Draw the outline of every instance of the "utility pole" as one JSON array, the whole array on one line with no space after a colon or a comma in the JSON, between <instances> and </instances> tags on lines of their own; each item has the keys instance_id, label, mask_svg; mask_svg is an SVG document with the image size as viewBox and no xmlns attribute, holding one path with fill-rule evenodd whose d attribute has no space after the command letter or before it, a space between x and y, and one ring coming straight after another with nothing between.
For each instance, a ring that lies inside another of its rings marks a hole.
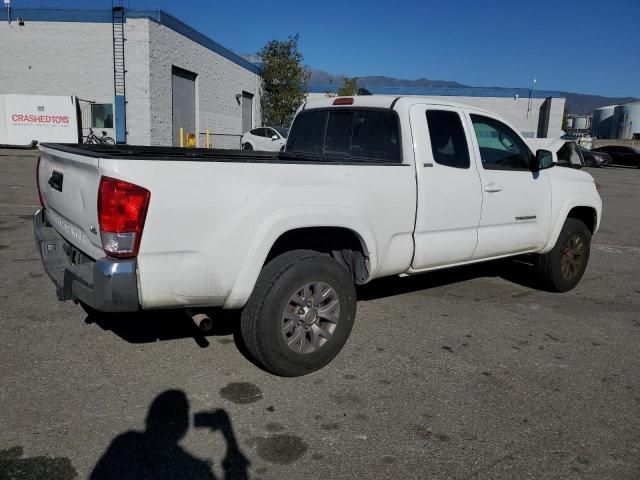
<instances>
[{"instance_id":1,"label":"utility pole","mask_svg":"<svg viewBox=\"0 0 640 480\"><path fill-rule=\"evenodd\" d=\"M529 91L529 95L527 111L527 118L529 118L532 107L533 92L537 81L534 74L531 87Z\"/></svg>"}]
</instances>

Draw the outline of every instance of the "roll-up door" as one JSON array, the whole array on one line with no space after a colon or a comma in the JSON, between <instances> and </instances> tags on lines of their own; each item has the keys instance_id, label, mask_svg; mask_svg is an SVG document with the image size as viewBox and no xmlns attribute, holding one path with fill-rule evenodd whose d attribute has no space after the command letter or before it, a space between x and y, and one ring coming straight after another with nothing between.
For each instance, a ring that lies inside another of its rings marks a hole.
<instances>
[{"instance_id":1,"label":"roll-up door","mask_svg":"<svg viewBox=\"0 0 640 480\"><path fill-rule=\"evenodd\" d=\"M184 140L186 143L186 137L189 133L196 134L197 139L195 112L195 84L196 74L176 67L172 67L172 137L174 146L180 146L180 138L179 129L183 128Z\"/></svg>"}]
</instances>

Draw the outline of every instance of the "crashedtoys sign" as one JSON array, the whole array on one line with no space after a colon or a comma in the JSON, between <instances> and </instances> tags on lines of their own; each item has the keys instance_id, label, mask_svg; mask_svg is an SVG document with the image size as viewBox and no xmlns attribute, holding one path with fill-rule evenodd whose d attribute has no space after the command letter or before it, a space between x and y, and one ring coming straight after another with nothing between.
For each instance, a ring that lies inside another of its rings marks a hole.
<instances>
[{"instance_id":1,"label":"crashedtoys sign","mask_svg":"<svg viewBox=\"0 0 640 480\"><path fill-rule=\"evenodd\" d=\"M27 145L35 140L39 142L78 143L78 133L75 97L65 96L19 95L6 94L8 95L0 95L0 144L11 145Z\"/></svg>"}]
</instances>

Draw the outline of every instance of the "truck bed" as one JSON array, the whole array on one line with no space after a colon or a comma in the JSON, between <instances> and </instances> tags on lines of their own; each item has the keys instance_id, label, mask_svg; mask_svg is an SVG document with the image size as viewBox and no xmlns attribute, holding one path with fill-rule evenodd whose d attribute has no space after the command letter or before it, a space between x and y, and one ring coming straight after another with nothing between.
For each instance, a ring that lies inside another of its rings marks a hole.
<instances>
[{"instance_id":1,"label":"truck bed","mask_svg":"<svg viewBox=\"0 0 640 480\"><path fill-rule=\"evenodd\" d=\"M372 158L354 157L344 155L308 154L285 152L273 152L221 149L193 148L129 145L64 144L50 143L42 143L41 147L94 158L138 160L169 161L233 162L246 163L324 163L354 165L370 164L381 165L403 165L400 163L386 161Z\"/></svg>"}]
</instances>

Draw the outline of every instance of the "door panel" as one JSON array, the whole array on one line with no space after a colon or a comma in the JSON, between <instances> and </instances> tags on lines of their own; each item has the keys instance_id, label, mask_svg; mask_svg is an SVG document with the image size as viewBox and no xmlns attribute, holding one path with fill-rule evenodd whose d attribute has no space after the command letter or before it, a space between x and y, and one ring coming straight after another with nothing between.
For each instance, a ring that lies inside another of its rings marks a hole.
<instances>
[{"instance_id":1,"label":"door panel","mask_svg":"<svg viewBox=\"0 0 640 480\"><path fill-rule=\"evenodd\" d=\"M473 141L473 148L480 174L482 185L482 210L478 233L478 244L473 259L481 259L541 249L546 243L550 227L551 203L551 193L550 184L545 170L534 173L529 168L532 155L525 142L508 126L488 115L479 115L471 114L468 119L474 130Z\"/></svg>"},{"instance_id":2,"label":"door panel","mask_svg":"<svg viewBox=\"0 0 640 480\"><path fill-rule=\"evenodd\" d=\"M253 95L247 92L242 91L242 133L249 131L253 125Z\"/></svg>"},{"instance_id":3,"label":"door panel","mask_svg":"<svg viewBox=\"0 0 640 480\"><path fill-rule=\"evenodd\" d=\"M418 203L415 234L415 252L411 270L420 270L458 263L470 259L477 245L477 229L480 218L482 200L479 175L473 157L469 151L470 130L464 117L458 109L437 106L415 105L411 108L411 124L416 162L418 189ZM430 116L427 122L428 111Z\"/></svg>"},{"instance_id":4,"label":"door panel","mask_svg":"<svg viewBox=\"0 0 640 480\"><path fill-rule=\"evenodd\" d=\"M183 128L184 140L186 143L186 137L189 133L194 134L198 137L196 130L195 113L195 84L196 74L176 67L172 67L172 137L174 146L180 146L179 128Z\"/></svg>"}]
</instances>

